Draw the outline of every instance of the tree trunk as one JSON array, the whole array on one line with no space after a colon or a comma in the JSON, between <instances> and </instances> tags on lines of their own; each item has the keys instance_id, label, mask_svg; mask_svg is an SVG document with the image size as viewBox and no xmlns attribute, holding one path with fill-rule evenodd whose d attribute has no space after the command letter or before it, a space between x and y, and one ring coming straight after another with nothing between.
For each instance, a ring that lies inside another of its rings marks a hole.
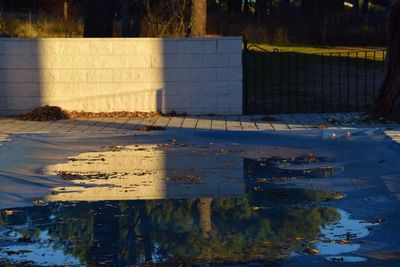
<instances>
[{"instance_id":1,"label":"tree trunk","mask_svg":"<svg viewBox=\"0 0 400 267\"><path fill-rule=\"evenodd\" d=\"M375 117L387 119L400 116L400 98L399 100L400 92L400 3L396 3L392 8L389 20L389 40L388 49L387 70L385 79L378 98L374 107L373 113Z\"/></svg>"},{"instance_id":2,"label":"tree trunk","mask_svg":"<svg viewBox=\"0 0 400 267\"><path fill-rule=\"evenodd\" d=\"M63 10L63 14L64 22L68 22L68 14L69 16L68 7L68 1L66 0L64 2Z\"/></svg>"},{"instance_id":3,"label":"tree trunk","mask_svg":"<svg viewBox=\"0 0 400 267\"><path fill-rule=\"evenodd\" d=\"M113 37L113 17L114 13L113 6L113 0L85 0L84 5L84 37Z\"/></svg>"},{"instance_id":4,"label":"tree trunk","mask_svg":"<svg viewBox=\"0 0 400 267\"><path fill-rule=\"evenodd\" d=\"M205 36L206 34L207 11L207 1L205 0L192 0L191 20L190 23L191 26L190 31L190 36L195 37Z\"/></svg>"}]
</instances>

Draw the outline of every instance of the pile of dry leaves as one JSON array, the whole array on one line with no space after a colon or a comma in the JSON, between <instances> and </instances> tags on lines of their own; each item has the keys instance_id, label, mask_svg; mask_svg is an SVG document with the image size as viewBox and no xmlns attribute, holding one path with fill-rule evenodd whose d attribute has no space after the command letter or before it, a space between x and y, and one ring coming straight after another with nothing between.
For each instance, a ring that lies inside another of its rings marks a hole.
<instances>
[{"instance_id":1,"label":"pile of dry leaves","mask_svg":"<svg viewBox=\"0 0 400 267\"><path fill-rule=\"evenodd\" d=\"M99 112L71 111L67 111L59 107L55 106L50 106L46 105L46 106L36 108L30 112L23 114L19 115L17 119L28 121L52 121L68 119L83 118L138 118L148 118L153 117L161 115L156 112L128 112L124 111L116 112Z\"/></svg>"}]
</instances>

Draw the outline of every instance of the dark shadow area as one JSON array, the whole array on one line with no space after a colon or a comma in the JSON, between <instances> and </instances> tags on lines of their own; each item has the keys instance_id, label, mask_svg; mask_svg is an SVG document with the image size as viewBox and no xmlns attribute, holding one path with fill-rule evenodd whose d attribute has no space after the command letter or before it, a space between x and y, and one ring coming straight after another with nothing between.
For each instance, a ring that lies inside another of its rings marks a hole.
<instances>
[{"instance_id":1,"label":"dark shadow area","mask_svg":"<svg viewBox=\"0 0 400 267\"><path fill-rule=\"evenodd\" d=\"M34 108L43 105L43 87L42 80L44 76L43 69L41 62L42 53L40 41L31 39L0 38L0 97L0 114L4 116L14 116L23 112L29 111Z\"/></svg>"}]
</instances>

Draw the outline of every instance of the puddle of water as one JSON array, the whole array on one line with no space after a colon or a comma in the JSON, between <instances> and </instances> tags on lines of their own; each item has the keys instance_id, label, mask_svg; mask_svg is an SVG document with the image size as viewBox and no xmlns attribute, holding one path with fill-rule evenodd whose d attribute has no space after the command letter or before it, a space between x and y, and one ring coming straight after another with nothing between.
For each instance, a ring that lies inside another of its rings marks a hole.
<instances>
[{"instance_id":1,"label":"puddle of water","mask_svg":"<svg viewBox=\"0 0 400 267\"><path fill-rule=\"evenodd\" d=\"M331 261L340 262L357 262L366 261L366 259L361 257L346 256L346 254L357 251L361 246L357 240L366 237L369 233L368 228L377 224L374 224L358 220L350 219L350 214L342 210L339 210L340 220L332 225L320 227L323 237L322 241L318 243L316 247L319 249L321 254Z\"/></svg>"},{"instance_id":2,"label":"puddle of water","mask_svg":"<svg viewBox=\"0 0 400 267\"><path fill-rule=\"evenodd\" d=\"M58 175L64 179L72 182L72 186L55 188L46 200L53 201L87 201L110 200L155 199L192 198L194 194L199 197L232 197L241 196L244 191L243 171L247 171L246 176L258 183L285 181L298 179L332 177L344 170L340 165L326 158L317 157L312 154L294 157L274 157L266 158L263 154L267 151L259 149L259 158L242 158L249 148L243 148L238 144L225 145L211 144L203 146L198 146L182 144L173 139L170 144L122 146L113 146L101 153L86 153L70 158L68 163L58 164L48 167L45 172Z\"/></svg>"},{"instance_id":3,"label":"puddle of water","mask_svg":"<svg viewBox=\"0 0 400 267\"><path fill-rule=\"evenodd\" d=\"M365 224L349 219L348 213L328 206L331 201L337 201L345 196L339 192L281 187L279 182L295 179L322 178L335 176L344 169L333 160L308 154L294 157L268 156L262 150L257 157L243 158L248 153L239 144L223 145L211 144L200 146L182 144L173 139L169 144L122 146L111 146L99 153L84 153L70 158L69 162L50 166L45 170L69 182L69 186L57 187L43 200L36 202L39 206L23 208L13 211L3 211L0 220L0 257L3 261L18 262L31 261L30 265L130 265L150 263L175 264L221 264L284 260L296 255L305 255L313 251L328 259L334 258L343 261L357 260L355 256L348 254L357 250L360 246L352 240L366 236ZM352 238L341 237L344 230L357 236Z\"/></svg>"},{"instance_id":4,"label":"puddle of water","mask_svg":"<svg viewBox=\"0 0 400 267\"><path fill-rule=\"evenodd\" d=\"M19 261L26 259L40 265L51 265L86 264L102 263L106 265L127 264L142 264L149 261L175 263L181 262L194 263L214 262L219 263L261 260L277 260L287 258L294 252L302 252L307 243L321 236L321 226L330 225L339 219L340 214L337 209L321 206L309 207L281 205L278 197L273 203L254 198L249 193L242 198L215 199L211 198L172 200L123 201L98 202L53 203L43 206L20 209L18 213L10 216L2 215L2 226L6 229L2 234L0 258Z\"/></svg>"}]
</instances>

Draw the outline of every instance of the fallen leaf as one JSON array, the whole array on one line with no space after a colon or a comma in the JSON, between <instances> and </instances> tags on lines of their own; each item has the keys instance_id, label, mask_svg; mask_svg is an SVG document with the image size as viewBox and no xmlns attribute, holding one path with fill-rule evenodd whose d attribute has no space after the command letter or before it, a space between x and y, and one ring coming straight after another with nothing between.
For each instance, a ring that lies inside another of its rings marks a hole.
<instances>
[{"instance_id":1,"label":"fallen leaf","mask_svg":"<svg viewBox=\"0 0 400 267\"><path fill-rule=\"evenodd\" d=\"M315 255L313 254L319 254L320 252L321 251L315 248L307 248L303 251L306 253Z\"/></svg>"},{"instance_id":2,"label":"fallen leaf","mask_svg":"<svg viewBox=\"0 0 400 267\"><path fill-rule=\"evenodd\" d=\"M11 216L17 213L19 211L13 210L4 210L3 213L7 216Z\"/></svg>"}]
</instances>

